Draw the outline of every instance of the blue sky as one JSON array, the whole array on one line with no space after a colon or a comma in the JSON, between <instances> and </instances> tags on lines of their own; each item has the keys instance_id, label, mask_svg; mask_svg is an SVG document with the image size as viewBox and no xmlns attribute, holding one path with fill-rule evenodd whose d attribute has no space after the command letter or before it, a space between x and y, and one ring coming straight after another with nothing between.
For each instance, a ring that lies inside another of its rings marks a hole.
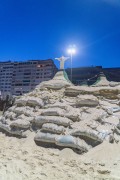
<instances>
[{"instance_id":1,"label":"blue sky","mask_svg":"<svg viewBox=\"0 0 120 180\"><path fill-rule=\"evenodd\" d=\"M66 52L67 48L72 44L76 44L77 52L73 59L73 67L88 66L94 66L101 65L104 67L120 67L120 0L0 0L0 61L5 61L9 60L16 61L21 61L33 59L46 59L51 58L53 59L62 55L69 56ZM70 59L66 63L66 67L70 67ZM55 63L58 64L55 59Z\"/></svg>"}]
</instances>

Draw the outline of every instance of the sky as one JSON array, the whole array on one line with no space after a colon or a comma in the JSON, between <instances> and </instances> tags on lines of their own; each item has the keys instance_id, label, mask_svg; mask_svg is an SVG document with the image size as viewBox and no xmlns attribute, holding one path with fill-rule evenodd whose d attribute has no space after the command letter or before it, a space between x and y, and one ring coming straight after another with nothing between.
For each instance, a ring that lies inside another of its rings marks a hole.
<instances>
[{"instance_id":1,"label":"sky","mask_svg":"<svg viewBox=\"0 0 120 180\"><path fill-rule=\"evenodd\" d=\"M47 59L52 58L58 67L58 62L54 59L63 55L68 56L67 50L70 45L75 45L76 49L76 53L73 57L73 67L90 66L97 66L101 65L104 67L120 67L120 0L0 0L0 61L22 61L36 59ZM65 67L68 68L70 67L70 59L66 61Z\"/></svg>"}]
</instances>

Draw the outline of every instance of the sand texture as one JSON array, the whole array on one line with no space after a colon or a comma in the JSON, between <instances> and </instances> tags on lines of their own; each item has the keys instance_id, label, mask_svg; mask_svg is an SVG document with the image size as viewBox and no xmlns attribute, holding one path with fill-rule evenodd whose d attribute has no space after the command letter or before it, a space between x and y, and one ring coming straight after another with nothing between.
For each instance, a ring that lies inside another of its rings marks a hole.
<instances>
[{"instance_id":1,"label":"sand texture","mask_svg":"<svg viewBox=\"0 0 120 180\"><path fill-rule=\"evenodd\" d=\"M57 179L71 180L92 179L120 179L120 102L120 87L119 83L112 84L112 87L104 76L94 87L80 86L75 86L68 80L67 75L64 71L59 71L52 80L44 82L37 86L34 91L16 98L15 102L12 107L8 108L4 114L0 117L0 160L0 180L35 180L41 180L46 179L50 180Z\"/></svg>"},{"instance_id":2,"label":"sand texture","mask_svg":"<svg viewBox=\"0 0 120 180\"><path fill-rule=\"evenodd\" d=\"M0 179L3 180L57 180L55 179L63 180L61 179L68 180L84 180L89 179L87 180L100 179L113 179L115 180L120 179L120 144L116 144L104 143L98 146L91 150L87 153L83 155L78 155L68 148L61 150L56 149L52 148L47 148L36 146L33 140L34 133L29 135L26 139L20 139L13 137L7 137L3 134L0 134Z\"/></svg>"}]
</instances>

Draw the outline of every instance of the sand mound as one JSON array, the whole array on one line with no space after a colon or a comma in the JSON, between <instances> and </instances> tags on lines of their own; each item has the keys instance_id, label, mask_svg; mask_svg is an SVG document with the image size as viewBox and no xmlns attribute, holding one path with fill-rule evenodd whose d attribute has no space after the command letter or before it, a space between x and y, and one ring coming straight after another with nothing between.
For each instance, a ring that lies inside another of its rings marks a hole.
<instances>
[{"instance_id":1,"label":"sand mound","mask_svg":"<svg viewBox=\"0 0 120 180\"><path fill-rule=\"evenodd\" d=\"M89 151L89 152L84 155L83 154L83 159L85 156L85 159L88 159L92 161L92 160L97 162L102 161L106 162L104 163L109 163L114 160L115 161L120 160L120 142L119 144L113 143L115 144L111 144L107 142L106 142L102 143L103 144L97 146Z\"/></svg>"},{"instance_id":2,"label":"sand mound","mask_svg":"<svg viewBox=\"0 0 120 180\"><path fill-rule=\"evenodd\" d=\"M65 180L84 180L88 179L90 180L97 179L95 180L104 179L113 179L115 180L120 179L120 156L119 149L120 145L118 144L115 145L115 149L113 144L105 143L98 146L91 150L83 156L84 155L78 155L68 148L63 149L65 150L60 150L52 148L45 148L36 146L33 140L34 134L35 133L31 133L26 139L18 139L14 137L7 137L0 133L0 144L3 144L0 147L0 179L3 180L46 180L56 180L56 179L60 180L64 179Z\"/></svg>"},{"instance_id":3,"label":"sand mound","mask_svg":"<svg viewBox=\"0 0 120 180\"><path fill-rule=\"evenodd\" d=\"M7 180L24 180L44 180L42 179L51 180L61 179L68 180L73 180L86 179L90 180L97 179L120 179L120 155L119 151L120 147L119 143L120 139L120 86L110 87L107 85L95 87L77 87L72 85L67 78L65 73L62 71L57 73L53 80L40 84L34 91L17 98L13 106L8 109L0 119L0 131L4 132L7 136L1 133L0 136L0 169L0 179Z\"/></svg>"},{"instance_id":4,"label":"sand mound","mask_svg":"<svg viewBox=\"0 0 120 180\"><path fill-rule=\"evenodd\" d=\"M87 152L91 149L105 141L112 142L120 142L120 108L119 103L120 88L115 86L116 87L111 87L104 84L104 86L90 87L80 86L76 87L68 80L67 75L64 71L59 71L52 80L44 82L37 86L35 90L31 92L20 97L16 98L14 105L8 109L0 119L0 131L4 132L8 135L23 138L27 137L28 132L34 131L35 135L34 140L37 145L42 143L46 143L46 146L50 147L66 148L70 148L79 154Z\"/></svg>"}]
</instances>

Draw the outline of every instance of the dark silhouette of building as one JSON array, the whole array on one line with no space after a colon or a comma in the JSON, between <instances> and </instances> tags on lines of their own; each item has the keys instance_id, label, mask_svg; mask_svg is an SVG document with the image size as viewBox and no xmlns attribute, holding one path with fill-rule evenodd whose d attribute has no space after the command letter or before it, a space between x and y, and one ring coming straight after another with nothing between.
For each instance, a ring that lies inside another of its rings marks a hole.
<instances>
[{"instance_id":1,"label":"dark silhouette of building","mask_svg":"<svg viewBox=\"0 0 120 180\"><path fill-rule=\"evenodd\" d=\"M90 85L94 84L97 80L98 77L101 72L103 72L105 75L108 81L111 81L120 82L120 67L112 68L104 68L101 66L92 66L90 67L85 67L73 68L72 71L72 80L73 84L78 85L86 84L86 82L89 86ZM66 70L66 71L68 75L69 79L71 79L71 69L69 68L67 69Z\"/></svg>"}]
</instances>

